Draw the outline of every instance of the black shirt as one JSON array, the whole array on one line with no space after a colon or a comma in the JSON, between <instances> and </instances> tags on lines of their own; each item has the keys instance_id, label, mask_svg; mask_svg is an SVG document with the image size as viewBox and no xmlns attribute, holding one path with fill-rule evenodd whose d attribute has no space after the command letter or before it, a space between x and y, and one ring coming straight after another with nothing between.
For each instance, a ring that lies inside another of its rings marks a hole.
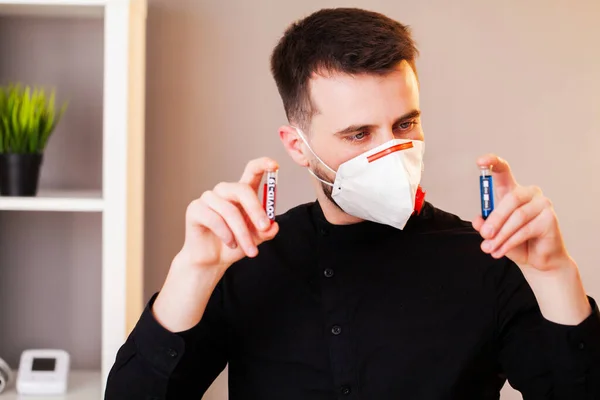
<instances>
[{"instance_id":1,"label":"black shirt","mask_svg":"<svg viewBox=\"0 0 600 400\"><path fill-rule=\"evenodd\" d=\"M412 217L404 230L370 222L341 226L327 223L318 202L299 206L278 217L280 231L274 240L261 244L258 257L242 259L229 268L215 290L200 323L188 331L173 334L158 324L150 311L156 294L151 298L136 327L118 353L107 383L106 400L199 399L228 362L230 400L435 399L497 399L506 379L528 399L600 399L600 314L593 298L589 298L594 313L578 326L563 326L543 319L532 291L517 266L508 259L495 260L480 250L481 236L466 222L427 203L421 215Z\"/></svg>"}]
</instances>

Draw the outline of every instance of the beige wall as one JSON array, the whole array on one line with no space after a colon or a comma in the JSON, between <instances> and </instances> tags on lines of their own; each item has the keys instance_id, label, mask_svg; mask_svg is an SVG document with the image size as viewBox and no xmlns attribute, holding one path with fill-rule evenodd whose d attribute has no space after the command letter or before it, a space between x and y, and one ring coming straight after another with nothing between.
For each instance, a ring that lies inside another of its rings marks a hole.
<instances>
[{"instance_id":1,"label":"beige wall","mask_svg":"<svg viewBox=\"0 0 600 400\"><path fill-rule=\"evenodd\" d=\"M600 29L600 3L596 0L510 0L498 2L475 0L384 1L254 0L203 1L193 0L150 0L148 33L147 148L147 296L159 288L173 256L183 241L183 217L187 203L221 180L236 180L248 159L266 154L280 160L279 212L312 198L307 173L288 160L277 137L277 127L286 120L268 68L269 53L284 29L293 20L325 6L360 6L383 12L412 26L422 54L418 63L422 85L422 105L427 144L424 185L433 204L469 219L478 212L478 188L475 158L486 151L497 152L510 162L520 183L540 185L555 204L570 251L579 263L589 293L600 298L599 209L593 207L600 195L596 171L600 171ZM224 379L206 398L225 399ZM506 389L504 399L521 398Z\"/></svg>"}]
</instances>

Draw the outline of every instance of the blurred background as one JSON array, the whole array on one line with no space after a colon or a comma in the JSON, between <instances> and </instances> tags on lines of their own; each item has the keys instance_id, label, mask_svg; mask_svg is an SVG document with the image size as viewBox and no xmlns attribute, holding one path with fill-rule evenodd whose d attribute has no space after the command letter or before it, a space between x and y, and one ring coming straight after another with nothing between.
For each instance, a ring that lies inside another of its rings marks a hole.
<instances>
[{"instance_id":1,"label":"blurred background","mask_svg":"<svg viewBox=\"0 0 600 400\"><path fill-rule=\"evenodd\" d=\"M161 287L172 258L182 245L185 208L189 202L220 181L238 179L248 159L265 155L277 159L281 166L278 193L278 212L314 199L307 172L296 165L286 155L276 133L279 125L286 122L284 111L269 69L269 55L288 24L324 7L353 6L376 10L411 26L421 54L417 64L421 85L421 102L426 140L425 174L423 183L430 203L469 220L479 212L477 156L492 151L508 160L520 184L539 185L553 202L570 252L579 264L589 294L600 297L599 210L595 205L600 194L596 173L600 168L600 1L535 0L524 1L438 0L400 1L383 0L343 1L305 0L301 2L257 0L150 0L148 13L146 185L146 299ZM214 384L205 399L226 399L226 378L223 374ZM507 400L522 398L507 386L502 398Z\"/></svg>"}]
</instances>

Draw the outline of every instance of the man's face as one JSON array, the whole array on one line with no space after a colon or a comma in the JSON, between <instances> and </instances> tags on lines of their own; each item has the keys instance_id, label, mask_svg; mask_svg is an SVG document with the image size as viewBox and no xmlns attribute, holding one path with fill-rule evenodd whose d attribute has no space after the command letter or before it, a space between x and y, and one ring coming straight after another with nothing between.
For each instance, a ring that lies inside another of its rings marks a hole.
<instances>
[{"instance_id":1,"label":"man's face","mask_svg":"<svg viewBox=\"0 0 600 400\"><path fill-rule=\"evenodd\" d=\"M392 139L404 139L423 140L424 136L420 121L419 94L416 76L408 63L402 61L395 70L386 76L368 75L350 76L342 74L322 76L317 75L310 81L311 98L318 112L312 119L310 134L308 139L314 152L333 170L337 170L340 164ZM318 162L312 155L309 167L323 180L333 182L335 178L334 174ZM331 201L331 187L323 184L323 191ZM308 150L304 154L311 154Z\"/></svg>"}]
</instances>

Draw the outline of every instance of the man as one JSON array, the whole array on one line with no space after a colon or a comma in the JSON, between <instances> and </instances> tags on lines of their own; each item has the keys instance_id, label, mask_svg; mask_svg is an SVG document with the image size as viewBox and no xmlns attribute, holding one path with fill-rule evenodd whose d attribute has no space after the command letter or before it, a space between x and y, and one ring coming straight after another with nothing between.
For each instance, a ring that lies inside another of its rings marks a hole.
<instances>
[{"instance_id":1,"label":"man","mask_svg":"<svg viewBox=\"0 0 600 400\"><path fill-rule=\"evenodd\" d=\"M278 169L276 161L266 158L249 161L239 182L219 184L188 205L184 245L174 259L162 290L151 298L136 327L118 353L107 383L106 399L200 399L217 375L229 364L229 399L497 399L506 379L528 399L600 399L600 314L594 300L586 295L576 265L564 245L552 205L537 188L518 186L506 162L493 155L482 156L476 163L493 167L497 207L486 220L479 217L470 224L427 203L421 209L416 202L421 171L423 141L415 60L417 50L406 27L382 15L358 9L326 9L290 26L272 54L272 69L290 124L279 128L280 138L293 160L313 174L317 201L292 208L270 224L256 194L264 172Z\"/></svg>"}]
</instances>

